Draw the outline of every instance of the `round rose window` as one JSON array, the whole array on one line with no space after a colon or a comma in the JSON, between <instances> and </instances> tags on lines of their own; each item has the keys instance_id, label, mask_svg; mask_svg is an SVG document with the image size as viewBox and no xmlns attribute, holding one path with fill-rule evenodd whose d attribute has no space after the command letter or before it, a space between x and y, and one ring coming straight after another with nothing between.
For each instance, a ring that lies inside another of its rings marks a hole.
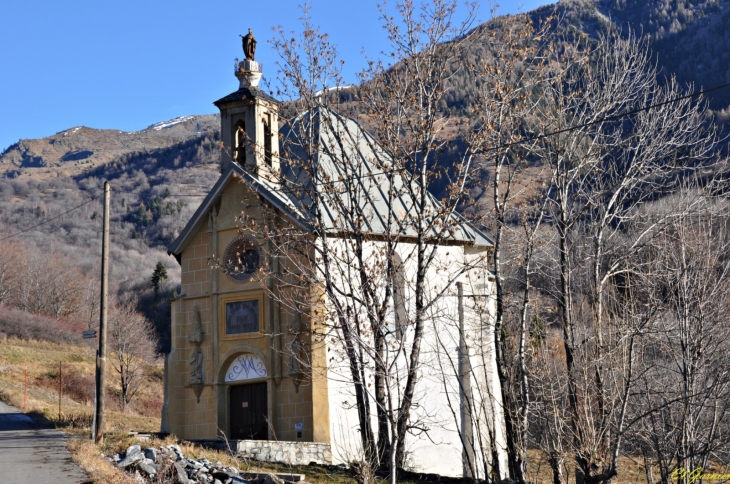
<instances>
[{"instance_id":1,"label":"round rose window","mask_svg":"<svg viewBox=\"0 0 730 484\"><path fill-rule=\"evenodd\" d=\"M221 265L224 273L232 280L238 282L244 282L249 281L260 266L260 250L258 245L253 238L246 236L238 236L229 243L225 251Z\"/></svg>"}]
</instances>

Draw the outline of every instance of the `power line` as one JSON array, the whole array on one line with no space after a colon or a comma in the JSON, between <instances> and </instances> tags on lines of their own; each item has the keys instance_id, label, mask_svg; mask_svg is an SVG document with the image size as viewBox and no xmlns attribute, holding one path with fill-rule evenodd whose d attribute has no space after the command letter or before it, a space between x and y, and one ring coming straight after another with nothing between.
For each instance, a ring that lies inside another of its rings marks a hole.
<instances>
[{"instance_id":1,"label":"power line","mask_svg":"<svg viewBox=\"0 0 730 484\"><path fill-rule=\"evenodd\" d=\"M76 206L58 215L37 224L33 226L4 237L0 238L0 242L27 232L50 222L84 206L89 203L97 199L103 195L103 192L102 194L95 196ZM206 194L198 195L191 195L183 194L175 195L171 194L170 197L192 197L197 198L206 196ZM149 197L144 199L140 198L140 201L149 201L155 197ZM123 192L127 194L133 194L133 192Z\"/></svg>"},{"instance_id":2,"label":"power line","mask_svg":"<svg viewBox=\"0 0 730 484\"><path fill-rule=\"evenodd\" d=\"M485 153L533 141L536 141L567 132L606 122L610 122L659 107L677 102L682 100L691 98L722 89L730 87L730 83L729 83L681 96L654 104L653 104L627 112L603 118L579 125L573 126L552 132L532 137L525 138L509 143L503 144L489 148L482 152ZM389 170L360 176L346 177L323 183L328 184L342 183L350 180L390 174L403 170L399 169Z\"/></svg>"},{"instance_id":3,"label":"power line","mask_svg":"<svg viewBox=\"0 0 730 484\"><path fill-rule=\"evenodd\" d=\"M666 105L718 90L730 87L730 82L723 85L700 91L675 98L658 103L650 105L627 112L603 118L583 124L566 128L545 134L523 139L510 143L503 144L499 146L488 149L487 151L492 151L531 141L535 141L570 131L587 127L601 123L614 121L626 117Z\"/></svg>"},{"instance_id":4,"label":"power line","mask_svg":"<svg viewBox=\"0 0 730 484\"><path fill-rule=\"evenodd\" d=\"M730 87L730 83L703 90L639 108L628 112L606 117L583 124L570 127L544 134L519 140L511 143L507 143L487 149L485 152L501 149L532 141L536 141L567 132L588 127L597 124L614 121L626 117L676 102ZM16 236L46 224L87 204L101 196L102 195L98 195L71 209L50 219L44 221L31 227L2 238L0 238L0 242ZM358 179L373 177L393 173L400 170L395 169L376 173L372 173L355 177L345 177L324 183L329 184L340 183L357 178ZM205 197L207 194L170 194L169 197L189 197L194 198ZM139 200L142 201L149 200L154 197ZM133 194L133 192L122 192L128 194Z\"/></svg>"},{"instance_id":5,"label":"power line","mask_svg":"<svg viewBox=\"0 0 730 484\"><path fill-rule=\"evenodd\" d=\"M90 199L81 204L70 209L56 216L46 220L29 228L23 230L5 237L1 238L0 237L0 241L3 241L29 231L50 222L83 206L100 197L102 195L98 195Z\"/></svg>"}]
</instances>

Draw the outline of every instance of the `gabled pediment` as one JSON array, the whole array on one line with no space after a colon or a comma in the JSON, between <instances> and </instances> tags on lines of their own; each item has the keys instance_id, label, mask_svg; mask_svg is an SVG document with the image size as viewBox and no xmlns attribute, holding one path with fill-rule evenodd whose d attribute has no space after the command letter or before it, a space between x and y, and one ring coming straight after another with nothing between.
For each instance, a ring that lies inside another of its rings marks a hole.
<instances>
[{"instance_id":1,"label":"gabled pediment","mask_svg":"<svg viewBox=\"0 0 730 484\"><path fill-rule=\"evenodd\" d=\"M247 187L260 196L268 203L289 217L293 222L306 229L306 224L301 221L307 220L299 211L296 203L291 198L284 195L278 191L276 185L264 177L259 177L248 172L235 163L231 163L209 192L177 238L168 246L168 255L174 255L180 263L180 256L185 248L206 223L211 209L219 204L222 196L227 187L232 183L245 183Z\"/></svg>"}]
</instances>

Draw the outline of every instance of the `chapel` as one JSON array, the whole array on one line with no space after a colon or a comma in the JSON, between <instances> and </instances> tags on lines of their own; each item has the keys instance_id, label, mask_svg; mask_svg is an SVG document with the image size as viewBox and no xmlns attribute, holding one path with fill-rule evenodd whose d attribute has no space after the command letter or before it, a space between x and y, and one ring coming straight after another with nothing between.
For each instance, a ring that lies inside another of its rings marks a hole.
<instances>
[{"instance_id":1,"label":"chapel","mask_svg":"<svg viewBox=\"0 0 730 484\"><path fill-rule=\"evenodd\" d=\"M284 309L270 294L272 282L266 288L253 276L262 264L270 263L261 256L264 241L240 232L240 215L257 218L266 208L275 210L301 225L306 216L296 194L280 189L275 176L287 170L281 144L296 136L304 122L317 126L319 143L326 148L331 131L337 130L339 139L347 139L335 148L371 175L377 168L368 161L383 155L374 139L357 122L324 107L280 123L279 102L259 86L263 68L254 60L255 44L251 31L243 40L246 59L237 65L238 89L214 102L220 111L221 141L220 177L168 251L181 265L181 292L171 304L171 350L165 361L165 395L161 430L188 440L226 440L235 449L261 459L297 464L350 462L357 451L357 415L351 403L352 391L338 374L334 343L311 344L312 315ZM463 283L454 283L443 311L454 315L455 326L442 326L439 341L428 339L426 355L433 363L424 367L424 390L420 397L418 411L435 420L428 435L414 436L409 442L409 464L413 470L458 476L471 474L464 460L474 459L476 441L488 440L506 469L502 408L494 396L500 394L493 352L470 356L466 346L470 293ZM482 257L493 246L490 238L461 218L457 229L443 251L447 266ZM406 199L397 206L381 202L377 189L363 182L365 211L376 215L395 210L402 214L411 209ZM477 291L489 312L494 308L492 279L486 266L478 268L483 282ZM437 361L457 354L469 365L469 372L459 370L445 377ZM477 387L483 391L482 411L488 415L477 421L465 401ZM293 350L306 352L307 368L290 355ZM325 170L330 165L324 147L316 160ZM479 336L486 347L493 345L491 330ZM237 267L226 267L226 261L237 260ZM372 223L373 232L384 229Z\"/></svg>"}]
</instances>

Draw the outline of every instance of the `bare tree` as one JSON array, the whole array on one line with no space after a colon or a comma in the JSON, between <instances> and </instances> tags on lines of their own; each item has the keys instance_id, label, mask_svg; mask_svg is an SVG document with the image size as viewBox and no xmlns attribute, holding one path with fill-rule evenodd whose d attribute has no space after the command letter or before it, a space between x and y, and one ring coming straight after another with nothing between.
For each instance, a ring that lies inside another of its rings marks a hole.
<instances>
[{"instance_id":1,"label":"bare tree","mask_svg":"<svg viewBox=\"0 0 730 484\"><path fill-rule=\"evenodd\" d=\"M707 191L695 189L687 190L646 210L648 219L665 218L667 213L672 214L670 225L641 253L642 263L632 277L641 278L643 291L641 298L645 304L658 308L658 316L647 332L637 385L637 400L631 410L631 416L637 423L631 437L637 448L641 449L647 461L657 462L662 482L670 482L674 471L679 471L678 480L688 482L689 476L680 470L691 471L699 467L706 469L712 460L725 460L730 450L726 441L730 374L724 361L730 349L730 334L726 326L730 304L730 262L728 258L729 208L726 200L708 196Z\"/></svg>"},{"instance_id":2,"label":"bare tree","mask_svg":"<svg viewBox=\"0 0 730 484\"><path fill-rule=\"evenodd\" d=\"M49 315L58 319L66 317L76 312L80 308L82 297L82 281L84 277L81 271L66 261L60 253L53 251L48 252L35 248L31 248L22 252L23 257L17 261L17 281L13 304L23 310L39 314Z\"/></svg>"},{"instance_id":3,"label":"bare tree","mask_svg":"<svg viewBox=\"0 0 730 484\"><path fill-rule=\"evenodd\" d=\"M543 100L539 95L541 84L548 81L555 68L547 63L544 53L547 43L551 41L552 16L536 28L527 14L496 19L481 27L486 32L480 41L490 47L489 53L478 50L470 61L470 72L478 82L479 89L472 113L477 128L466 139L478 156L476 165L479 182L472 181L471 189L483 192L475 203L480 223L492 228L494 246L491 266L496 288L496 308L493 324L497 363L502 392L499 397L504 408L509 476L522 484L526 482L527 460L527 437L530 394L528 371L529 316L531 303L530 286L533 256L538 233L545 211L547 199L542 192L548 176L544 166L534 165L530 156L535 140L525 142L533 133L535 109ZM490 314L482 311L486 316L484 323L491 326Z\"/></svg>"},{"instance_id":4,"label":"bare tree","mask_svg":"<svg viewBox=\"0 0 730 484\"><path fill-rule=\"evenodd\" d=\"M88 329L90 329L98 325L99 316L100 294L100 289L99 278L88 276L84 282L83 287L83 302L79 318L86 321ZM101 270L96 270L99 264L95 264L92 274L97 275L101 273Z\"/></svg>"},{"instance_id":5,"label":"bare tree","mask_svg":"<svg viewBox=\"0 0 730 484\"><path fill-rule=\"evenodd\" d=\"M108 330L110 352L112 356L110 359L112 366L118 375L121 389L121 404L124 411L144 383L144 371L146 364L154 358L156 345L153 325L143 316L136 312L134 302L120 303L116 301L110 307Z\"/></svg>"},{"instance_id":6,"label":"bare tree","mask_svg":"<svg viewBox=\"0 0 730 484\"><path fill-rule=\"evenodd\" d=\"M12 303L13 299L17 292L19 265L19 261L25 258L25 254L23 250L19 245L12 242L6 242L0 255L0 305Z\"/></svg>"},{"instance_id":7,"label":"bare tree","mask_svg":"<svg viewBox=\"0 0 730 484\"><path fill-rule=\"evenodd\" d=\"M556 282L554 295L558 305L564 355L569 431L563 436L575 458L577 483L595 484L617 475L617 460L626 430L628 403L635 380L636 339L655 316L655 310L633 306L620 297L614 282L626 272L630 260L657 235L666 220L659 220L639 231L628 232L627 227L638 215L640 207L662 194L671 192L687 170L708 169L717 140L714 130L704 127L705 107L683 96L683 92L673 79L660 85L645 43L630 35L623 38L613 34L603 37L589 61L573 56L568 48L557 59L567 65L542 88L547 101L537 117L544 124L539 132L560 131L558 135L542 137L537 153L550 170L550 217L556 233ZM642 109L649 104L657 104L653 109Z\"/></svg>"},{"instance_id":8,"label":"bare tree","mask_svg":"<svg viewBox=\"0 0 730 484\"><path fill-rule=\"evenodd\" d=\"M376 395L385 394L390 422L390 469L404 465L405 435L409 431L411 411L422 358L421 351L423 337L428 328L429 318L433 319L439 298L450 284L435 291L428 287L429 273L440 264L438 248L457 228L453 218L458 206L467 198L465 188L473 169L473 154L472 150L455 151L450 177L445 173L443 151L453 148L458 136L453 130L456 120L440 109L451 78L464 67L464 49L473 43L479 31L468 32L476 15L476 5L468 5L463 21L456 21L457 2L436 0L430 4L424 4L419 12L412 2L396 2L396 16L382 10L391 46L388 63L371 62L369 69L363 73L362 104L374 136L392 161L392 166L384 166L382 170L408 180L413 176L413 183L403 184L401 193L392 189L390 204L403 195L414 203L400 221L397 215L388 221L388 231L403 234L409 229L415 241L410 263L414 265L414 273L410 281L413 307L404 326L412 330L412 340L403 340L399 349L407 360L404 386L401 392L391 381L383 390L376 388ZM427 189L443 177L448 180L441 192L439 203L435 203ZM394 372L384 365L378 371L391 378ZM394 237L387 250L394 251L400 237ZM396 178L391 178L390 185L396 185ZM392 260L392 254L386 254L386 260ZM386 429L380 424L379 435ZM461 274L452 274L454 280Z\"/></svg>"}]
</instances>

